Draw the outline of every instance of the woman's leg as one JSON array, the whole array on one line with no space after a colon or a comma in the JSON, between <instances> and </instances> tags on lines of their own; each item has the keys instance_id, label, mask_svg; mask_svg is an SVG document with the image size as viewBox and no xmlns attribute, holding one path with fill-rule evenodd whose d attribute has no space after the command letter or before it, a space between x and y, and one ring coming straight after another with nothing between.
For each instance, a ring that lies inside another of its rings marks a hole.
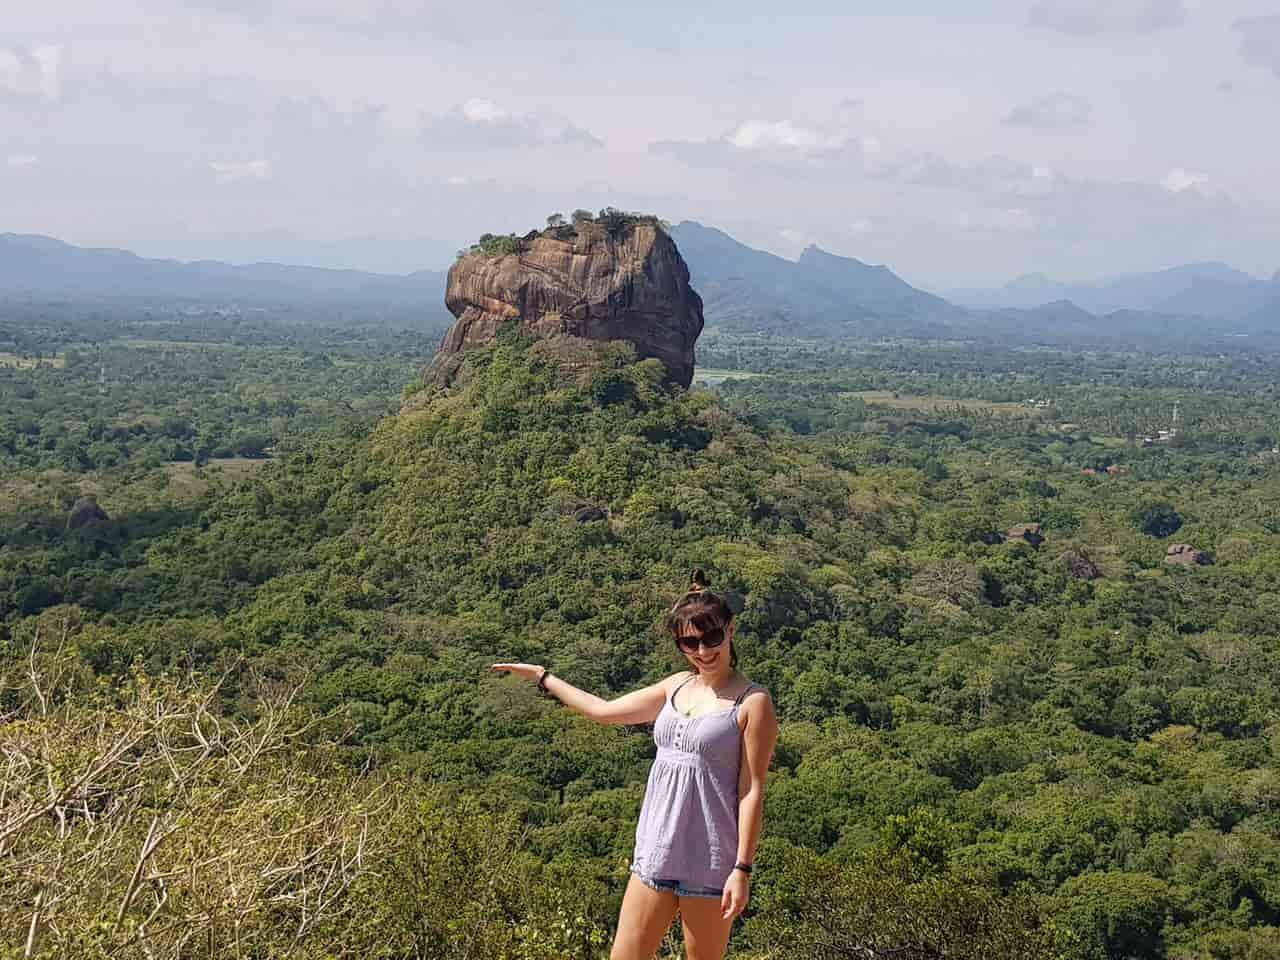
<instances>
[{"instance_id":1,"label":"woman's leg","mask_svg":"<svg viewBox=\"0 0 1280 960\"><path fill-rule=\"evenodd\" d=\"M720 898L682 896L679 900L679 911L682 918L687 960L723 960L734 918L722 918Z\"/></svg>"},{"instance_id":2,"label":"woman's leg","mask_svg":"<svg viewBox=\"0 0 1280 960\"><path fill-rule=\"evenodd\" d=\"M656 890L643 883L637 875L631 874L625 893L619 917L617 934L611 950L610 960L652 960L675 916L678 900L674 891Z\"/></svg>"}]
</instances>

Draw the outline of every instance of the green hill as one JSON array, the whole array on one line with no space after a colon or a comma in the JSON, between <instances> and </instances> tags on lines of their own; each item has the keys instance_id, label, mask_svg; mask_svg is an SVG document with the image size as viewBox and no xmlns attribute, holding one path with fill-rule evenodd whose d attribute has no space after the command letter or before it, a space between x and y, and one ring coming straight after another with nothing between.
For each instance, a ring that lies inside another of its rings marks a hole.
<instances>
[{"instance_id":1,"label":"green hill","mask_svg":"<svg viewBox=\"0 0 1280 960\"><path fill-rule=\"evenodd\" d=\"M65 615L76 654L102 676L190 669L229 674L220 701L233 716L260 717L250 679L305 682L300 700L331 721L309 735L336 741L336 760L388 779L422 807L393 820L399 858L351 889L353 910L324 935L363 955L460 956L603 957L623 884L652 743L646 731L596 727L484 668L496 659L542 662L576 685L609 696L674 671L681 661L655 626L695 564L744 599L739 646L744 672L771 689L784 727L768 792L758 883L733 956L824 958L887 943L906 957L1126 957L1266 955L1280 917L1275 621L1280 612L1280 530L1274 526L1275 481L1216 475L1178 488L1188 541L1211 540L1244 522L1251 542L1212 568L1165 570L1163 543L1133 526L1134 504L1169 487L1143 478L1105 486L1070 469L1056 472L1034 436L966 443L922 420L812 443L747 424L708 393L663 389L660 367L611 342L574 358L509 333L471 354L452 388L410 388L403 409L366 435L333 442L266 466L178 528L157 536L100 575L127 586L127 602L97 610L51 607L25 619L7 609L13 645ZM1050 532L1045 546L1000 542L1010 524L1036 521ZM528 932L558 918L574 930L560 945L531 946ZM461 902L466 933L442 920ZM1079 555L1092 555L1098 578L1080 575ZM86 558L101 548L87 535L75 541Z\"/></svg>"}]
</instances>

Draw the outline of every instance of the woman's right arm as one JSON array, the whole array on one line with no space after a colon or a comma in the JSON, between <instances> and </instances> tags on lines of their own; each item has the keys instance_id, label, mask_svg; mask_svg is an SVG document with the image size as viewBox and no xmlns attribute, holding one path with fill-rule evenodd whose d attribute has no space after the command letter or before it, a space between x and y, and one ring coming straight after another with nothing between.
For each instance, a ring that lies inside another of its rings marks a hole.
<instances>
[{"instance_id":1,"label":"woman's right arm","mask_svg":"<svg viewBox=\"0 0 1280 960\"><path fill-rule=\"evenodd\" d=\"M640 724L653 722L661 711L667 697L666 680L623 695L613 700L606 700L575 687L562 679L548 673L544 687L553 695L572 710L602 724ZM542 671L542 666L527 664L497 663L490 666L493 671L513 673L536 682Z\"/></svg>"}]
</instances>

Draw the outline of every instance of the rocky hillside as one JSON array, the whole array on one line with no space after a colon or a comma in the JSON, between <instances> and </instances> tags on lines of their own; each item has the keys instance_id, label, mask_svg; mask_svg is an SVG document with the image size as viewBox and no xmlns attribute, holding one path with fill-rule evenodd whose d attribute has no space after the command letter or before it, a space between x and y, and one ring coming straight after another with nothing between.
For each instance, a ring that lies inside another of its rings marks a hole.
<instances>
[{"instance_id":1,"label":"rocky hillside","mask_svg":"<svg viewBox=\"0 0 1280 960\"><path fill-rule=\"evenodd\" d=\"M702 301L690 285L689 270L674 242L658 220L639 217L584 219L519 238L497 238L501 243L480 245L458 259L448 274L446 305L457 319L441 344L428 377L446 381L457 366L456 355L465 348L492 341L502 324L515 320L526 333L547 338L564 335L592 340L621 340L633 344L640 358L659 358L667 368L669 382L690 386L694 365L694 342L704 327Z\"/></svg>"}]
</instances>

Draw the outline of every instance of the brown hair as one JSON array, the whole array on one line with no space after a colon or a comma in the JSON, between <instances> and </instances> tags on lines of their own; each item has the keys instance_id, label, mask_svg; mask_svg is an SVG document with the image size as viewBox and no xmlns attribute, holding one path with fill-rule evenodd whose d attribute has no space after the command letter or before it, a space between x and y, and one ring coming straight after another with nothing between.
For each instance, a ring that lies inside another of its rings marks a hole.
<instances>
[{"instance_id":1,"label":"brown hair","mask_svg":"<svg viewBox=\"0 0 1280 960\"><path fill-rule=\"evenodd\" d=\"M682 628L691 626L702 633L717 629L727 629L733 619L733 612L727 601L721 596L709 590L709 582L704 571L700 567L692 570L690 587L672 607L665 620L665 626L674 638L679 636ZM732 668L737 668L737 653L730 640L730 663Z\"/></svg>"}]
</instances>

